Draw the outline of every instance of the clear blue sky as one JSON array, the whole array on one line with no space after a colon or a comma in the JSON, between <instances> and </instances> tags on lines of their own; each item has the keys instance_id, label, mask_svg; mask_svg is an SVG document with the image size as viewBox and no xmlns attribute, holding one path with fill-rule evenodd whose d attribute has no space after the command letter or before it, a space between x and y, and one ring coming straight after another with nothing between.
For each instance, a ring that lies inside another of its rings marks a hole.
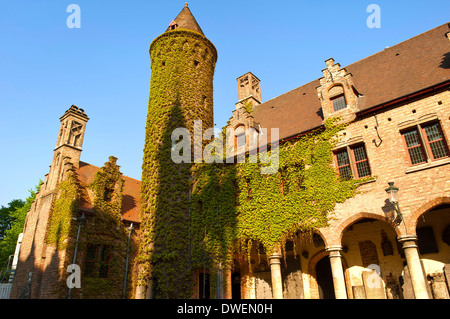
<instances>
[{"instance_id":1,"label":"clear blue sky","mask_svg":"<svg viewBox=\"0 0 450 319\"><path fill-rule=\"evenodd\" d=\"M90 118L86 132L81 160L101 167L111 154L117 157L123 174L140 180L150 77L150 63L148 49L152 40L163 32L184 6L185 1L132 0L128 1L65 0L0 0L0 205L5 205L14 198L26 199L29 190L48 173L59 126L59 117L73 104L83 108ZM255 1L230 0L226 1L190 0L189 6L205 34L216 46L219 56L214 79L214 118L218 128L224 127L237 101L237 77L249 71L253 72L261 81L262 99L266 101L320 77L326 59L331 57L343 67L449 21L450 1L377 1L302 1L298 0L272 1L263 0ZM81 7L81 28L69 29L66 24L68 6L73 3ZM366 22L369 15L365 8L373 2L381 8L381 28L369 29Z\"/></svg>"}]
</instances>

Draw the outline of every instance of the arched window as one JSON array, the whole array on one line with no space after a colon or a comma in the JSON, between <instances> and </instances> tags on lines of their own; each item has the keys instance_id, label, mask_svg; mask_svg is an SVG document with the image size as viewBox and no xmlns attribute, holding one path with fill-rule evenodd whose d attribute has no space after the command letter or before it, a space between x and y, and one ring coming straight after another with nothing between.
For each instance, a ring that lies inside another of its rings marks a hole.
<instances>
[{"instance_id":1,"label":"arched window","mask_svg":"<svg viewBox=\"0 0 450 319\"><path fill-rule=\"evenodd\" d=\"M333 106L333 110L336 111L344 109L347 107L344 91L343 87L341 85L337 85L332 87L331 87L328 93Z\"/></svg>"}]
</instances>

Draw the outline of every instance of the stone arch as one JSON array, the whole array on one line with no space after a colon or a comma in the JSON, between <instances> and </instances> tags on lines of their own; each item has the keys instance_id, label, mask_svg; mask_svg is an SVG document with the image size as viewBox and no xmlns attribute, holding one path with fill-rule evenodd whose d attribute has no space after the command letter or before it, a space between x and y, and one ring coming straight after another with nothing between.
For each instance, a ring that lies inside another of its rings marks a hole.
<instances>
[{"instance_id":1,"label":"stone arch","mask_svg":"<svg viewBox=\"0 0 450 319\"><path fill-rule=\"evenodd\" d=\"M332 85L328 88L328 95L331 99L332 98L339 95L344 95L345 97L345 90L343 84L339 83L336 83Z\"/></svg>"},{"instance_id":2,"label":"stone arch","mask_svg":"<svg viewBox=\"0 0 450 319\"><path fill-rule=\"evenodd\" d=\"M246 127L245 124L242 122L237 123L234 127L233 130L236 131L236 129L240 128L241 126L245 131Z\"/></svg>"},{"instance_id":3,"label":"stone arch","mask_svg":"<svg viewBox=\"0 0 450 319\"><path fill-rule=\"evenodd\" d=\"M320 236L324 242L325 247L327 247L331 245L332 239L327 236L326 229L324 228L318 228L314 230L313 235L314 233Z\"/></svg>"},{"instance_id":4,"label":"stone arch","mask_svg":"<svg viewBox=\"0 0 450 319\"><path fill-rule=\"evenodd\" d=\"M335 245L339 245L341 244L344 233L347 228L356 222L362 219L367 218L378 220L385 222L391 226L389 219L385 216L379 214L373 213L364 212L360 212L351 216L344 220L336 227L334 227L334 234L336 234L335 240L337 241L332 244ZM399 227L392 227L399 237L402 233Z\"/></svg>"},{"instance_id":5,"label":"stone arch","mask_svg":"<svg viewBox=\"0 0 450 319\"><path fill-rule=\"evenodd\" d=\"M409 222L407 224L408 234L416 234L416 228L418 221L419 217L436 207L443 204L450 204L450 197L448 196L440 196L424 204L417 209L408 216L408 220Z\"/></svg>"},{"instance_id":6,"label":"stone arch","mask_svg":"<svg viewBox=\"0 0 450 319\"><path fill-rule=\"evenodd\" d=\"M319 293L319 289L317 279L316 266L318 262L324 258L329 258L329 252L325 249L323 249L310 258L308 265L309 282L310 296L311 299L318 299L320 298ZM344 270L349 267L348 266L346 261L344 257L342 257L342 265L344 269Z\"/></svg>"},{"instance_id":7,"label":"stone arch","mask_svg":"<svg viewBox=\"0 0 450 319\"><path fill-rule=\"evenodd\" d=\"M397 242L397 238L404 233L404 225L400 225L396 227L391 223L389 218L381 213L373 213L361 212L342 220L336 228L336 242L343 247L342 256L348 258L347 270L344 269L344 275L348 298L353 299L358 298L359 292L355 296L353 287L362 288L363 290L367 288L367 277L363 276L366 271L374 269L370 265L376 265L381 270L383 287L389 287L389 293L393 293L401 287L402 283L400 279L404 267L402 257L401 259L402 251L397 245L397 252L395 249ZM371 290L365 298L370 299L374 297ZM380 290L380 296L374 298L379 298L383 295L382 290ZM388 289L384 293L388 295ZM348 229L352 227L352 232Z\"/></svg>"},{"instance_id":8,"label":"stone arch","mask_svg":"<svg viewBox=\"0 0 450 319\"><path fill-rule=\"evenodd\" d=\"M326 250L322 250L318 252L310 259L308 266L308 273L310 276L309 286L310 292L310 298L313 299L319 299L319 289L317 280L316 267L317 263L323 258L328 256L329 254Z\"/></svg>"}]
</instances>

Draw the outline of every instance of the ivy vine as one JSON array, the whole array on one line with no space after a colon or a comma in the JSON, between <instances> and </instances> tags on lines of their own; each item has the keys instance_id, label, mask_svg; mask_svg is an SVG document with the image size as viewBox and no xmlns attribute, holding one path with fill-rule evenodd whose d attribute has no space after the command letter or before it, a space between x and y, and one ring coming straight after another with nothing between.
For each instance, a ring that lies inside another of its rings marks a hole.
<instances>
[{"instance_id":1,"label":"ivy vine","mask_svg":"<svg viewBox=\"0 0 450 319\"><path fill-rule=\"evenodd\" d=\"M77 211L79 203L81 191L80 186L73 171L68 171L66 179L59 183L56 190L56 194L53 202L50 215L45 238L47 244L55 244L58 250L62 250L66 249L69 234L73 235L71 232L72 219L75 215L74 213Z\"/></svg>"},{"instance_id":2,"label":"ivy vine","mask_svg":"<svg viewBox=\"0 0 450 319\"><path fill-rule=\"evenodd\" d=\"M176 164L171 160L172 133L175 128L184 127L193 133L194 120L203 120L203 130L213 127L212 82L217 54L213 45L203 36L193 31L178 29L166 32L152 42L150 49L152 74L151 78L141 183L141 222L138 286L150 288L151 283L155 298L190 298L196 281L192 276L195 271L206 267L214 277L217 270L230 268L235 253L248 254L254 243L262 244L269 254L300 232L308 232L327 225L336 203L342 202L356 193L356 180L341 180L332 167L332 150L338 132L345 127L336 120L328 120L323 127L312 132L280 144L279 170L274 174L261 174L260 169L264 164L260 162L252 163L226 164L186 163ZM250 112L250 102L243 106ZM215 290L215 281L212 280L211 290Z\"/></svg>"},{"instance_id":3,"label":"ivy vine","mask_svg":"<svg viewBox=\"0 0 450 319\"><path fill-rule=\"evenodd\" d=\"M111 156L104 166L99 169L90 185L80 184L74 171L68 171L64 180L58 184L46 233L46 243L55 245L58 251L65 251L64 255L58 255L58 257L64 256L63 265L60 269L60 279L59 284L53 287L54 293L63 297L67 296L67 287L66 280L69 274L65 270L69 264L72 264L76 241L78 225L77 219L80 203L92 196L88 193L92 190L93 206L93 213L86 215L81 227L76 263L80 266L82 271L88 245L108 247L111 254L109 258L107 278L99 278L99 260L95 262L92 277L81 276L81 289L75 289L72 294L72 298L121 298L125 270L126 248L128 231L121 220L121 216L124 181L115 157ZM136 255L137 247L132 243L130 251L131 256ZM130 283L131 272L127 274Z\"/></svg>"},{"instance_id":4,"label":"ivy vine","mask_svg":"<svg viewBox=\"0 0 450 319\"><path fill-rule=\"evenodd\" d=\"M245 260L249 261L251 248L255 245L262 246L267 254L271 254L279 248L284 249L286 241L295 239L299 234L312 233L319 228L327 226L336 203L342 202L355 195L358 181L352 179L344 180L340 178L331 164L333 159L332 150L336 142L337 133L344 128L346 124L339 124L338 119L329 119L323 127L300 137L280 144L279 157L279 170L274 174L261 174L262 162L253 163L247 159L245 163L227 164L197 164L192 185L193 191L190 205L193 216L191 221L193 265L198 267L202 265L208 268L214 276L219 268L226 269L231 267L233 255L237 252ZM215 280L212 280L212 291L214 288Z\"/></svg>"},{"instance_id":5,"label":"ivy vine","mask_svg":"<svg viewBox=\"0 0 450 319\"><path fill-rule=\"evenodd\" d=\"M191 175L191 163L174 164L171 158L171 135L174 129L182 127L187 128L194 135L194 120L202 120L203 130L213 126L212 100L213 92L212 82L217 55L215 47L201 34L189 30L177 29L164 33L153 41L150 48L152 74L151 78L141 185L141 225L138 286L148 287L151 279L154 284L153 288L157 298L188 298L192 289L191 271L192 265L190 241L189 214L189 183Z\"/></svg>"}]
</instances>

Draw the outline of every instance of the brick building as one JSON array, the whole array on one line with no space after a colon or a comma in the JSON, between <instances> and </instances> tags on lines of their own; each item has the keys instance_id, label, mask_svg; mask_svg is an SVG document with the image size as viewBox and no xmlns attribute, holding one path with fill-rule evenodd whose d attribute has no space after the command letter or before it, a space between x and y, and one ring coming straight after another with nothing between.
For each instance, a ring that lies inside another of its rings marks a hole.
<instances>
[{"instance_id":1,"label":"brick building","mask_svg":"<svg viewBox=\"0 0 450 319\"><path fill-rule=\"evenodd\" d=\"M450 64L450 24L444 24L408 40L344 67L332 59L326 60L323 76L266 102L262 102L260 80L250 72L237 78L238 101L227 126L233 129L241 128L244 135L250 134L250 129L279 128L279 142L283 143L322 127L327 119L338 116L346 124L333 151L335 172L342 178L365 179L359 186L357 195L335 206L327 227L318 228L310 240L286 244L284 257L278 254L267 256L255 252L249 265L234 263L233 267L225 270L222 279L225 284L222 298L284 298L307 299L331 298L350 299L450 299ZM122 175L113 157L101 168L80 161L81 148L88 119L84 111L73 106L61 118L61 126L50 170L27 217L19 262L12 291L11 298L65 298L69 293L75 298L109 297L145 298L150 292L139 288L138 280L137 247L145 233L140 231L141 215L140 182ZM184 29L205 36L187 7L170 25L166 33ZM68 264L80 265L83 275L81 288L69 289L66 284ZM201 298L208 280L204 273L202 277L194 276L193 298ZM61 187L64 181L71 181L77 191L70 203L62 203L72 189ZM389 184L398 189L397 199L391 200L387 191Z\"/></svg>"},{"instance_id":2,"label":"brick building","mask_svg":"<svg viewBox=\"0 0 450 319\"><path fill-rule=\"evenodd\" d=\"M26 218L19 257L10 298L79 298L119 298L130 295L130 285L132 274L127 264L136 255L135 238L139 223L139 203L140 181L122 175L116 163L117 159L111 156L102 168L80 161L83 140L87 123L89 119L84 110L72 105L62 116L51 166ZM69 274L67 270L70 264L82 265L83 289L68 289L67 280Z\"/></svg>"},{"instance_id":3,"label":"brick building","mask_svg":"<svg viewBox=\"0 0 450 319\"><path fill-rule=\"evenodd\" d=\"M319 298L324 296L342 298L448 298L449 276L449 250L448 233L450 228L449 191L449 113L449 70L450 26L445 24L343 68L332 59L326 59L322 77L266 102L262 103L258 77L248 73L238 78L238 102L229 123L229 127L279 127L281 142L302 134L321 126L328 117L339 116L350 125L340 133L340 140L334 151L336 171L343 177L374 177L359 187L359 194L336 206L328 226L318 230L318 240L308 245L297 243L297 255L302 256L282 271L283 289L279 297ZM245 297L272 296L269 266L252 278L252 288L245 290ZM394 222L397 215L385 191L390 181L399 189L398 203L402 219L400 223ZM378 288L370 288L367 279L370 273L371 265L380 265L377 270L383 282ZM247 100L251 101L253 111L249 112L244 106ZM332 277L333 285L329 284Z\"/></svg>"}]
</instances>

